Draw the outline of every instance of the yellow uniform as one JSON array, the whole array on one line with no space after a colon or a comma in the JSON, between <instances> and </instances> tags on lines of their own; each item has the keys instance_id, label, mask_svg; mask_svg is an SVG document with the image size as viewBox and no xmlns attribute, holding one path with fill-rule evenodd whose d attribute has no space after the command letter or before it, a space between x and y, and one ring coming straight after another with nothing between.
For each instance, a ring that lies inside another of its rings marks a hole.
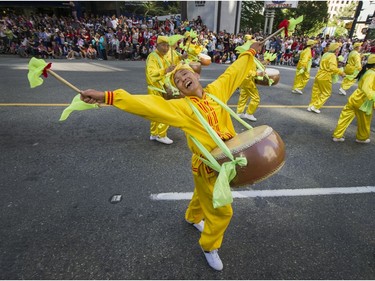
<instances>
[{"instance_id":1,"label":"yellow uniform","mask_svg":"<svg viewBox=\"0 0 375 281\"><path fill-rule=\"evenodd\" d=\"M296 70L295 78L293 88L295 90L297 89L301 91L304 89L308 82L310 78L310 73L312 61L312 57L311 48L307 47L300 53L300 57L297 65Z\"/></svg>"},{"instance_id":2,"label":"yellow uniform","mask_svg":"<svg viewBox=\"0 0 375 281\"><path fill-rule=\"evenodd\" d=\"M332 89L332 75L343 74L341 70L338 67L336 54L328 52L322 56L319 69L315 77L314 84L313 84L311 100L309 106L309 107L313 107L316 109L320 109L325 103L331 95Z\"/></svg>"},{"instance_id":3,"label":"yellow uniform","mask_svg":"<svg viewBox=\"0 0 375 281\"><path fill-rule=\"evenodd\" d=\"M155 50L148 55L146 62L146 67L145 71L146 77L146 81L148 85L148 94L158 96L162 96L162 92L152 89L155 88L164 89L163 81L164 81L166 70L170 64L166 56L162 56L158 50ZM162 138L167 136L167 131L169 126L165 124L152 121L151 123L150 130L151 136L158 136Z\"/></svg>"},{"instance_id":4,"label":"yellow uniform","mask_svg":"<svg viewBox=\"0 0 375 281\"><path fill-rule=\"evenodd\" d=\"M247 114L252 115L254 114L257 109L260 102L260 97L255 83L255 79L257 75L256 69L256 65L254 65L253 69L250 70L247 77L246 78L242 83L240 87L240 93L238 102L237 107L237 114L242 114L244 110L249 99L250 99L250 102L248 107L246 111Z\"/></svg>"},{"instance_id":5,"label":"yellow uniform","mask_svg":"<svg viewBox=\"0 0 375 281\"><path fill-rule=\"evenodd\" d=\"M209 93L216 96L226 104L231 96L245 78L250 69L254 68L254 49L244 53L217 79L206 87L202 98L191 96L179 99L166 100L156 95L132 95L124 90L109 91L105 93L105 102L130 113L138 115L155 122L161 122L182 129L187 137L187 144L192 153L192 170L195 185L194 194L185 215L186 219L190 222L199 223L203 218L205 222L199 243L204 251L209 251L220 248L224 233L231 219L233 211L230 204L216 209L213 206L213 190L217 177L216 172L200 161L199 157L204 157L199 149L189 137L194 136L209 152L215 148L216 144L199 120L189 105L188 100L197 108L211 126L224 141L233 138L236 133L229 113L207 95Z\"/></svg>"},{"instance_id":6,"label":"yellow uniform","mask_svg":"<svg viewBox=\"0 0 375 281\"><path fill-rule=\"evenodd\" d=\"M336 129L334 130L333 137L339 139L343 137L346 130L355 117L357 117L357 128L356 139L362 141L369 139L370 133L372 114L366 115L366 113L359 109L363 103L367 100L373 100L375 97L375 68L367 70L361 78L358 83L358 87L349 98L347 103L344 107L340 115Z\"/></svg>"},{"instance_id":7,"label":"yellow uniform","mask_svg":"<svg viewBox=\"0 0 375 281\"><path fill-rule=\"evenodd\" d=\"M171 65L177 65L182 59L182 55L178 52L175 50L171 48L170 49L167 54L166 57L166 58ZM172 52L173 54L173 62L172 59Z\"/></svg>"},{"instance_id":8,"label":"yellow uniform","mask_svg":"<svg viewBox=\"0 0 375 281\"><path fill-rule=\"evenodd\" d=\"M351 51L348 57L347 64L344 70L346 74L350 75L354 73L355 71L359 72L362 68L361 59L360 55L357 50L352 50L354 51ZM348 77L344 77L341 86L342 89L347 90L355 83L355 79L349 79Z\"/></svg>"}]
</instances>

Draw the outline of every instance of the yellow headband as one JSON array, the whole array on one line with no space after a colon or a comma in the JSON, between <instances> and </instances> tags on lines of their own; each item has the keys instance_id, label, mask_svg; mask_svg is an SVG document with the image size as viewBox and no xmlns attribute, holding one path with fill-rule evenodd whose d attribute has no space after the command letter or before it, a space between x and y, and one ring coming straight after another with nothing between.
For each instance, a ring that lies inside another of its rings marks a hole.
<instances>
[{"instance_id":1,"label":"yellow headband","mask_svg":"<svg viewBox=\"0 0 375 281\"><path fill-rule=\"evenodd\" d=\"M375 64L375 54L371 54L368 58L367 64Z\"/></svg>"},{"instance_id":2,"label":"yellow headband","mask_svg":"<svg viewBox=\"0 0 375 281\"><path fill-rule=\"evenodd\" d=\"M244 39L245 42L251 39L252 39L252 35L246 34L244 37L245 41Z\"/></svg>"},{"instance_id":3,"label":"yellow headband","mask_svg":"<svg viewBox=\"0 0 375 281\"><path fill-rule=\"evenodd\" d=\"M169 43L168 37L166 36L158 36L157 38L157 42L158 44L161 43Z\"/></svg>"},{"instance_id":4,"label":"yellow headband","mask_svg":"<svg viewBox=\"0 0 375 281\"><path fill-rule=\"evenodd\" d=\"M173 95L179 95L179 90L176 85L174 79L174 75L180 70L185 70L185 69L193 73L195 73L193 69L187 64L182 62L178 63L180 64L177 64L174 70L170 72L165 75L164 84L169 87L172 91Z\"/></svg>"},{"instance_id":5,"label":"yellow headband","mask_svg":"<svg viewBox=\"0 0 375 281\"><path fill-rule=\"evenodd\" d=\"M331 43L328 48L328 51L334 51L338 49L340 46L341 48L341 43Z\"/></svg>"},{"instance_id":6,"label":"yellow headband","mask_svg":"<svg viewBox=\"0 0 375 281\"><path fill-rule=\"evenodd\" d=\"M308 46L309 46L313 45L317 43L317 41L309 39L306 44Z\"/></svg>"}]
</instances>

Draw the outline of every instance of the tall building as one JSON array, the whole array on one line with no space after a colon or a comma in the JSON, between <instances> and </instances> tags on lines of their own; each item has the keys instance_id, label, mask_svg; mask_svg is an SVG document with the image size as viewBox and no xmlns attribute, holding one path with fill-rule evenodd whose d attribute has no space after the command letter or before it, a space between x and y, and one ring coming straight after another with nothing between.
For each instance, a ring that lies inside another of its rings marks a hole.
<instances>
[{"instance_id":1,"label":"tall building","mask_svg":"<svg viewBox=\"0 0 375 281\"><path fill-rule=\"evenodd\" d=\"M375 15L375 0L366 0L362 2L362 8L359 15L356 19L355 29L353 35L355 37L359 39L363 39L366 35L367 29L370 26L372 17ZM335 17L340 17L340 15L344 10L347 7L354 3L355 7L353 11L353 18L341 19L348 25L346 26L350 27L354 20L354 16L357 6L360 1L356 0L328 0L328 9L329 19L331 20Z\"/></svg>"}]
</instances>

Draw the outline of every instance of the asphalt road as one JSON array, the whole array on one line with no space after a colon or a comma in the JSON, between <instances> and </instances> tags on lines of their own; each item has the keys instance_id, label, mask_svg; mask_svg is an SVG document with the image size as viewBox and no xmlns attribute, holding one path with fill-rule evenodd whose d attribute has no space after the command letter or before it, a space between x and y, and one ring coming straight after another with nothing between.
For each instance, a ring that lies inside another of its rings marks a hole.
<instances>
[{"instance_id":1,"label":"asphalt road","mask_svg":"<svg viewBox=\"0 0 375 281\"><path fill-rule=\"evenodd\" d=\"M1 150L0 175L0 279L267 279L375 279L375 196L374 192L360 193L358 191L375 187L375 154L374 123L372 127L372 143L365 145L355 143L356 121L348 128L345 143L332 143L331 135L347 97L337 95L339 84L333 85L333 93L320 115L305 111L310 98L313 78L309 83L303 96L290 93L295 69L289 66L277 67L281 74L281 82L273 87L260 86L261 106L255 115L258 119L252 126L269 125L279 133L286 145L286 164L276 175L245 190L268 190L274 195L270 197L261 196L235 199L233 205L234 215L219 253L225 266L223 272L216 272L208 266L198 244L199 232L183 220L188 200L152 200L152 194L169 193L185 194L194 190L190 170L190 153L187 148L184 134L176 128L170 128L168 136L175 141L173 145L167 146L149 140L149 122L111 107L74 113L64 122L59 122L61 113L76 93L50 76L40 87L30 89L27 79L27 59L8 56L0 56L0 144ZM116 61L54 60L51 68L80 89L92 88L100 90L123 88L135 94L145 93L144 62ZM227 65L212 64L202 70L202 84L206 85L226 69ZM351 194L310 195L302 193L311 189L324 190L357 187L358 192ZM295 189L300 196L277 196L273 191ZM228 103L234 108L238 99L237 91ZM122 200L115 204L110 200L115 195L120 195ZM244 130L240 124L234 123L238 132ZM318 69L312 69L312 78Z\"/></svg>"}]
</instances>

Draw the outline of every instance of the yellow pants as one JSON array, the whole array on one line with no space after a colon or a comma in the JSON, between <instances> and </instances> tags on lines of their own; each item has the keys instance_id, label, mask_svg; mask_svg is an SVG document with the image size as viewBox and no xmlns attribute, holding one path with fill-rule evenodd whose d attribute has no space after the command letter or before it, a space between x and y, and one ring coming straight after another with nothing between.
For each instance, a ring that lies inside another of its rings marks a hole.
<instances>
[{"instance_id":1,"label":"yellow pants","mask_svg":"<svg viewBox=\"0 0 375 281\"><path fill-rule=\"evenodd\" d=\"M244 110L249 99L251 99L247 110L246 113L253 115L257 109L260 102L260 98L259 93L256 87L241 87L240 89L240 93L238 102L237 107L237 112L238 114L243 113Z\"/></svg>"},{"instance_id":2,"label":"yellow pants","mask_svg":"<svg viewBox=\"0 0 375 281\"><path fill-rule=\"evenodd\" d=\"M315 79L312 90L311 100L309 106L313 106L317 109L320 109L325 103L331 95L332 89L332 82L329 80L323 80Z\"/></svg>"},{"instance_id":3,"label":"yellow pants","mask_svg":"<svg viewBox=\"0 0 375 281\"><path fill-rule=\"evenodd\" d=\"M153 136L158 136L162 138L167 136L167 131L169 127L170 126L162 123L153 122L152 120L150 128L150 134Z\"/></svg>"},{"instance_id":4,"label":"yellow pants","mask_svg":"<svg viewBox=\"0 0 375 281\"><path fill-rule=\"evenodd\" d=\"M167 131L169 127L169 125L152 121L151 120L150 127L150 135L154 136L158 136L162 138L167 136ZM151 94L159 96L162 96L162 93L155 91L150 91L149 89L148 93Z\"/></svg>"},{"instance_id":5,"label":"yellow pants","mask_svg":"<svg viewBox=\"0 0 375 281\"><path fill-rule=\"evenodd\" d=\"M356 106L354 105L349 101L344 107L340 115L337 126L333 133L333 138L342 138L346 130L356 116L357 120L357 128L356 139L361 140L365 140L370 138L370 131L371 127L372 113L370 115L366 115L366 113L362 111Z\"/></svg>"},{"instance_id":6,"label":"yellow pants","mask_svg":"<svg viewBox=\"0 0 375 281\"><path fill-rule=\"evenodd\" d=\"M294 85L293 84L293 89L303 90L306 86L310 78L310 73L307 71L305 70L301 75L299 72L300 69L297 68L295 76Z\"/></svg>"},{"instance_id":7,"label":"yellow pants","mask_svg":"<svg viewBox=\"0 0 375 281\"><path fill-rule=\"evenodd\" d=\"M356 80L356 79L351 80L345 77L344 77L341 84L341 88L345 90L348 90L351 86L355 84Z\"/></svg>"},{"instance_id":8,"label":"yellow pants","mask_svg":"<svg viewBox=\"0 0 375 281\"><path fill-rule=\"evenodd\" d=\"M204 251L211 251L220 248L223 240L224 234L229 224L233 214L232 208L230 204L216 209L213 206L213 190L217 175L210 175L206 172L204 163L199 168L198 175L194 175L194 182L195 186L194 193L185 215L186 220L194 223L198 223L204 218L204 228L200 238L199 243Z\"/></svg>"}]
</instances>

